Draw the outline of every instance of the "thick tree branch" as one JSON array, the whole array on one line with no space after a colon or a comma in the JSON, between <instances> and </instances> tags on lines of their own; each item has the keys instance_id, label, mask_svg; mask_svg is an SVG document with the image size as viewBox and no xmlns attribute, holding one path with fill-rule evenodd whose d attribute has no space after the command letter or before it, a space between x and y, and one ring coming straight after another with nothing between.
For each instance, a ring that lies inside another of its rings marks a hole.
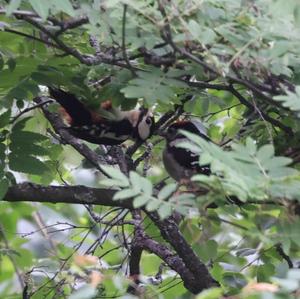
<instances>
[{"instance_id":1,"label":"thick tree branch","mask_svg":"<svg viewBox=\"0 0 300 299\"><path fill-rule=\"evenodd\" d=\"M218 285L213 279L209 273L206 267L199 259L190 246L186 241L179 230L177 225L175 221L171 218L160 220L158 214L152 212L147 214L152 220L156 224L160 230L164 239L172 246L179 256L183 261L186 266L197 279L198 281L198 292L204 289L210 287Z\"/></svg>"},{"instance_id":2,"label":"thick tree branch","mask_svg":"<svg viewBox=\"0 0 300 299\"><path fill-rule=\"evenodd\" d=\"M183 281L185 287L193 293L197 294L203 290L202 277L198 277L193 273L189 270L187 268L185 264L181 259L165 246L152 239L144 234L145 235L140 235L137 241L143 249L155 254L161 258L168 266L179 274ZM204 288L208 288L213 286L213 284L209 284L204 286Z\"/></svg>"},{"instance_id":3,"label":"thick tree branch","mask_svg":"<svg viewBox=\"0 0 300 299\"><path fill-rule=\"evenodd\" d=\"M143 230L139 230L137 235L135 236L136 248L144 249L156 254L167 264L180 275L183 280L186 287L193 293L197 293L204 289L215 285L215 283L209 274L204 264L200 262L182 236L179 231L176 223L171 220L160 221L156 213L150 213L151 218L161 231L163 236L173 247L177 253L176 255L165 246L153 240L145 234ZM114 201L113 196L116 190L99 189L82 186L43 186L30 183L23 183L10 187L3 200L10 202L39 202L77 204L88 204L127 208L132 209L132 200ZM133 272L137 269L135 265Z\"/></svg>"},{"instance_id":4,"label":"thick tree branch","mask_svg":"<svg viewBox=\"0 0 300 299\"><path fill-rule=\"evenodd\" d=\"M116 191L107 189L95 188L77 185L78 186L44 186L31 183L23 183L12 186L8 190L8 191L3 200L11 202L39 202L56 203L79 204L90 204L107 206L114 207L120 207L125 208L132 209L132 205L130 200L124 201L114 201L113 196Z\"/></svg>"}]
</instances>

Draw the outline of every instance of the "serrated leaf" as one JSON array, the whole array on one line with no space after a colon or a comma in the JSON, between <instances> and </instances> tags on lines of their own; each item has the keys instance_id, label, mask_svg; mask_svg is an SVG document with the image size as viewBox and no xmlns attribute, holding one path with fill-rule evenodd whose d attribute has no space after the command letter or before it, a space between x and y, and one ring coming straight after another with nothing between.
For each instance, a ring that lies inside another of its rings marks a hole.
<instances>
[{"instance_id":1,"label":"serrated leaf","mask_svg":"<svg viewBox=\"0 0 300 299\"><path fill-rule=\"evenodd\" d=\"M149 200L148 204L146 206L146 210L150 212L153 211L157 210L159 206L160 206L162 202L156 199L152 198L153 199Z\"/></svg>"},{"instance_id":2,"label":"serrated leaf","mask_svg":"<svg viewBox=\"0 0 300 299\"><path fill-rule=\"evenodd\" d=\"M150 200L149 197L142 195L135 197L133 203L134 208L139 208L143 206Z\"/></svg>"},{"instance_id":3,"label":"serrated leaf","mask_svg":"<svg viewBox=\"0 0 300 299\"><path fill-rule=\"evenodd\" d=\"M187 86L184 82L168 77L168 75L157 68L150 68L151 71L143 72L137 72L138 76L139 77L129 81L128 86L120 90L127 98L144 98L148 105L152 105L158 100L162 102L167 103L173 98L174 98L175 92L172 88L183 88Z\"/></svg>"},{"instance_id":4,"label":"serrated leaf","mask_svg":"<svg viewBox=\"0 0 300 299\"><path fill-rule=\"evenodd\" d=\"M158 194L158 196L157 196L159 200L164 200L171 196L176 190L177 188L177 184L173 183L174 184L169 184L163 187Z\"/></svg>"},{"instance_id":5,"label":"serrated leaf","mask_svg":"<svg viewBox=\"0 0 300 299\"><path fill-rule=\"evenodd\" d=\"M274 156L274 149L273 145L269 144L263 146L258 150L256 155L259 160L263 162L262 163L267 160Z\"/></svg>"},{"instance_id":6,"label":"serrated leaf","mask_svg":"<svg viewBox=\"0 0 300 299\"><path fill-rule=\"evenodd\" d=\"M126 184L124 185L122 181L115 180L111 179L104 179L100 181L101 184L108 187L116 186L119 187L128 187L128 184Z\"/></svg>"},{"instance_id":7,"label":"serrated leaf","mask_svg":"<svg viewBox=\"0 0 300 299\"><path fill-rule=\"evenodd\" d=\"M172 207L169 203L163 202L165 203L162 203L159 207L157 211L160 218L160 219L164 219L168 217L172 214Z\"/></svg>"},{"instance_id":8,"label":"serrated leaf","mask_svg":"<svg viewBox=\"0 0 300 299\"><path fill-rule=\"evenodd\" d=\"M296 92L286 91L286 95L283 95L275 96L274 99L282 103L283 106L288 108L293 111L296 111L299 118L300 116L300 86L296 86L295 91Z\"/></svg>"},{"instance_id":9,"label":"serrated leaf","mask_svg":"<svg viewBox=\"0 0 300 299\"><path fill-rule=\"evenodd\" d=\"M256 153L257 147L255 142L252 138L248 137L247 137L246 141L246 145L247 149L251 155L254 155Z\"/></svg>"},{"instance_id":10,"label":"serrated leaf","mask_svg":"<svg viewBox=\"0 0 300 299\"><path fill-rule=\"evenodd\" d=\"M153 187L151 181L148 180L148 179L141 177L141 185L140 187L144 194L145 195L149 197L152 195L153 191Z\"/></svg>"},{"instance_id":11,"label":"serrated leaf","mask_svg":"<svg viewBox=\"0 0 300 299\"><path fill-rule=\"evenodd\" d=\"M123 186L129 186L129 181L127 177L118 169L114 167L105 165L100 165L101 168L108 176L117 181L122 182Z\"/></svg>"},{"instance_id":12,"label":"serrated leaf","mask_svg":"<svg viewBox=\"0 0 300 299\"><path fill-rule=\"evenodd\" d=\"M138 192L136 190L132 189L126 189L119 191L113 196L113 200L122 200L130 198L132 198L137 195L138 195Z\"/></svg>"},{"instance_id":13,"label":"serrated leaf","mask_svg":"<svg viewBox=\"0 0 300 299\"><path fill-rule=\"evenodd\" d=\"M75 11L70 1L68 0L51 0L51 4L59 11L61 11L71 16L73 16L75 15Z\"/></svg>"},{"instance_id":14,"label":"serrated leaf","mask_svg":"<svg viewBox=\"0 0 300 299\"><path fill-rule=\"evenodd\" d=\"M38 15L44 20L46 20L49 14L49 11L51 2L49 1L33 0L29 0L29 2Z\"/></svg>"},{"instance_id":15,"label":"serrated leaf","mask_svg":"<svg viewBox=\"0 0 300 299\"><path fill-rule=\"evenodd\" d=\"M129 176L131 185L133 189L137 190L141 190L141 185L142 183L141 176L137 173L133 171L130 171Z\"/></svg>"},{"instance_id":16,"label":"serrated leaf","mask_svg":"<svg viewBox=\"0 0 300 299\"><path fill-rule=\"evenodd\" d=\"M16 10L20 7L22 0L11 0L7 6L6 7L6 15L9 16Z\"/></svg>"}]
</instances>

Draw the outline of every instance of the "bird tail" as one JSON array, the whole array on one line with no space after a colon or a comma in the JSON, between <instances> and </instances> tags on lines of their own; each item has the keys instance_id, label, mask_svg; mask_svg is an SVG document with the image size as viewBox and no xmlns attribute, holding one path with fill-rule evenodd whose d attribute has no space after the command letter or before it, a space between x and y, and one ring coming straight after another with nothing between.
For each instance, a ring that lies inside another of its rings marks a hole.
<instances>
[{"instance_id":1,"label":"bird tail","mask_svg":"<svg viewBox=\"0 0 300 299\"><path fill-rule=\"evenodd\" d=\"M71 93L63 91L63 90L51 87L48 87L51 98L55 99L65 110L65 111L69 116L71 121L70 122L72 125L77 126L89 125L93 123L92 116L91 112L86 108L86 106L77 99L76 96Z\"/></svg>"}]
</instances>

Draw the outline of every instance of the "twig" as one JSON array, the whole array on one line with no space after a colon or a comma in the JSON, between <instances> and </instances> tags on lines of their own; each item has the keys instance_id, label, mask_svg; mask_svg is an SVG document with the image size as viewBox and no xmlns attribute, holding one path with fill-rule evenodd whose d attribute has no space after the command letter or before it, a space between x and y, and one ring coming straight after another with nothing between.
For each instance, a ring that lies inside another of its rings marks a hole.
<instances>
[{"instance_id":1,"label":"twig","mask_svg":"<svg viewBox=\"0 0 300 299\"><path fill-rule=\"evenodd\" d=\"M16 120L24 114L37 108L39 108L43 106L53 102L52 100L46 100L48 101L44 101L33 106L27 108L23 110L10 121L10 124L14 123Z\"/></svg>"},{"instance_id":2,"label":"twig","mask_svg":"<svg viewBox=\"0 0 300 299\"><path fill-rule=\"evenodd\" d=\"M290 136L293 136L293 132L291 128L284 125L284 124L277 120L271 117L267 114L261 111L261 115L263 116L265 120L278 127L284 131ZM241 93L240 93L231 85L229 90L240 102L251 110L251 111L255 110L255 107L243 97Z\"/></svg>"},{"instance_id":3,"label":"twig","mask_svg":"<svg viewBox=\"0 0 300 299\"><path fill-rule=\"evenodd\" d=\"M15 259L13 255L12 254L14 253L9 253L9 251L11 251L8 240L7 240L3 225L0 222L0 234L4 243L5 248L8 252L8 256L12 264L18 279L21 289L25 290L25 285L23 280L22 275L18 267Z\"/></svg>"},{"instance_id":4,"label":"twig","mask_svg":"<svg viewBox=\"0 0 300 299\"><path fill-rule=\"evenodd\" d=\"M292 269L294 266L292 261L290 257L284 252L282 248L282 243L281 245L280 243L275 246L276 250L281 257L286 261L290 269Z\"/></svg>"},{"instance_id":5,"label":"twig","mask_svg":"<svg viewBox=\"0 0 300 299\"><path fill-rule=\"evenodd\" d=\"M30 35L22 32L7 28L4 28L4 31L10 33L18 35L34 40L55 48L60 49L60 47L55 44L39 38L35 36Z\"/></svg>"}]
</instances>

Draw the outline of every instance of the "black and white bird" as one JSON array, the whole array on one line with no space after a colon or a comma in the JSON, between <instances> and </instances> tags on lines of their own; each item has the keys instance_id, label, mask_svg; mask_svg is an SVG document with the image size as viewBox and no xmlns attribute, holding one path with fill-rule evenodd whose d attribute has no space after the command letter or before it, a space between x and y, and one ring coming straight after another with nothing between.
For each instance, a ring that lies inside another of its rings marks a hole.
<instances>
[{"instance_id":1,"label":"black and white bird","mask_svg":"<svg viewBox=\"0 0 300 299\"><path fill-rule=\"evenodd\" d=\"M48 87L49 89L50 97L57 101L63 108L63 114L65 119L69 125L70 133L76 137L92 143L108 145L118 145L129 139L134 140L145 140L151 136L154 130L154 118L152 113L150 110L143 108L127 111L121 111L120 109L112 107L110 100L102 103L100 108L96 111L92 111L85 106L74 94L52 87Z\"/></svg>"},{"instance_id":2,"label":"black and white bird","mask_svg":"<svg viewBox=\"0 0 300 299\"><path fill-rule=\"evenodd\" d=\"M184 148L177 147L180 143L185 142L190 140L182 134L179 130L184 130L197 135L203 138L208 141L211 141L207 135L206 130L203 124L196 120L189 120L187 121L178 121L169 126L165 134L163 134L166 139L166 146L163 152L163 162L166 170L171 177L177 181L180 181L188 179L193 175L197 173L208 175L210 174L210 170L209 166L199 166L199 155L192 152Z\"/></svg>"}]
</instances>

